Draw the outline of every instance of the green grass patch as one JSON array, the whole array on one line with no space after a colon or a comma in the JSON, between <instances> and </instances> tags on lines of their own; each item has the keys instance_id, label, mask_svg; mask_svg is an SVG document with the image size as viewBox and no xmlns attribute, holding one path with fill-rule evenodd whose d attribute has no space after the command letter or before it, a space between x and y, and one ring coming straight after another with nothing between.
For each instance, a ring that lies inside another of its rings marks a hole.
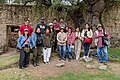
<instances>
[{"instance_id":1,"label":"green grass patch","mask_svg":"<svg viewBox=\"0 0 120 80\"><path fill-rule=\"evenodd\" d=\"M120 62L120 49L118 48L109 48L108 51L109 60L111 61L115 61ZM111 55L114 54L118 57L116 58L112 58Z\"/></svg>"},{"instance_id":2,"label":"green grass patch","mask_svg":"<svg viewBox=\"0 0 120 80\"><path fill-rule=\"evenodd\" d=\"M19 57L18 53L17 55L15 55L4 57L0 58L0 69L9 67L9 66L18 62Z\"/></svg>"},{"instance_id":3,"label":"green grass patch","mask_svg":"<svg viewBox=\"0 0 120 80\"><path fill-rule=\"evenodd\" d=\"M87 72L75 73L70 72L66 72L56 77L49 77L42 80L120 80L120 76L115 74L111 74L103 71L103 72L96 74L92 74Z\"/></svg>"}]
</instances>

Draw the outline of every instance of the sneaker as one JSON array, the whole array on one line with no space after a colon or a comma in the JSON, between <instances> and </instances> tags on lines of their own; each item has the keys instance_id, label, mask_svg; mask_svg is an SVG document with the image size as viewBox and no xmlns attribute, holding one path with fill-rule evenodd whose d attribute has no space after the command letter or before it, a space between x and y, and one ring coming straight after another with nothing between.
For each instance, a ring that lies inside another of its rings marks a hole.
<instances>
[{"instance_id":1,"label":"sneaker","mask_svg":"<svg viewBox=\"0 0 120 80\"><path fill-rule=\"evenodd\" d=\"M104 65L107 65L106 61L105 63L104 61Z\"/></svg>"},{"instance_id":2,"label":"sneaker","mask_svg":"<svg viewBox=\"0 0 120 80\"><path fill-rule=\"evenodd\" d=\"M41 64L37 63L36 62L36 66L39 66Z\"/></svg>"},{"instance_id":3,"label":"sneaker","mask_svg":"<svg viewBox=\"0 0 120 80\"><path fill-rule=\"evenodd\" d=\"M19 69L24 69L24 67L19 67Z\"/></svg>"},{"instance_id":4,"label":"sneaker","mask_svg":"<svg viewBox=\"0 0 120 80\"><path fill-rule=\"evenodd\" d=\"M34 62L33 66L36 67L37 66Z\"/></svg>"},{"instance_id":5,"label":"sneaker","mask_svg":"<svg viewBox=\"0 0 120 80\"><path fill-rule=\"evenodd\" d=\"M71 59L68 59L69 62L71 62Z\"/></svg>"}]
</instances>

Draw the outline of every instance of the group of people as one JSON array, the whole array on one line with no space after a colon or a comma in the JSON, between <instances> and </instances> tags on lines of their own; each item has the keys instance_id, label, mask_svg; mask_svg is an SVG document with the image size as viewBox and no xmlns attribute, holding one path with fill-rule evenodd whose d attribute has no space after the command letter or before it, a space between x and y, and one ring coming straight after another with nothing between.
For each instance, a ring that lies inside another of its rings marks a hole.
<instances>
[{"instance_id":1,"label":"group of people","mask_svg":"<svg viewBox=\"0 0 120 80\"><path fill-rule=\"evenodd\" d=\"M19 68L22 69L28 67L29 63L31 50L32 50L33 56L33 65L34 67L39 66L42 53L43 55L43 61L45 64L49 64L50 62L50 57L52 52L57 51L59 52L59 60L66 60L66 57L68 57L68 61L70 62L72 58L78 60L79 60L80 56L81 48L83 44L84 50L84 54L83 58L86 59L90 58L89 57L89 53L90 45L94 38L95 43L97 47L98 58L100 63L104 62L104 64L106 64L108 60L107 45L106 46L103 42L103 36L107 35L107 36L110 40L110 36L103 26L100 24L98 24L97 29L93 34L93 32L89 24L87 22L85 25L81 33L81 31L80 27L76 27L75 31L73 31L73 27L72 26L68 26L67 23L64 22L64 18L61 17L59 20L59 23L58 21L55 17L55 19L53 19L53 22L48 24L49 25L45 24L45 22L44 18L40 18L40 23L38 24L37 25L34 31L33 30L29 25L29 20L26 20L24 25L20 26L19 31L19 35L17 47L21 50L20 51ZM102 58L102 51L104 54L104 58ZM72 50L74 50L74 54L73 52ZM66 54L67 53L69 54Z\"/></svg>"}]
</instances>

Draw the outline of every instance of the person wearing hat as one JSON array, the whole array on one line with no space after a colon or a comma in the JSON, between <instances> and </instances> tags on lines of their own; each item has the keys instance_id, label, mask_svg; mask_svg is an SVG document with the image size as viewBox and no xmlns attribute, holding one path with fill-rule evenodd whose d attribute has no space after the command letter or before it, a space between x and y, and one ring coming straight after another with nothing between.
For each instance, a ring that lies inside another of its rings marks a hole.
<instances>
[{"instance_id":1,"label":"person wearing hat","mask_svg":"<svg viewBox=\"0 0 120 80\"><path fill-rule=\"evenodd\" d=\"M31 40L31 38L28 33L29 30L27 28L25 29L24 30L24 34L19 36L18 41L16 42L18 42L17 46L20 50L20 54L19 63L19 68L22 69L28 67L29 63L30 55L30 49L32 49L33 48Z\"/></svg>"},{"instance_id":2,"label":"person wearing hat","mask_svg":"<svg viewBox=\"0 0 120 80\"><path fill-rule=\"evenodd\" d=\"M21 26L20 26L19 30L19 34L18 32L19 36L22 34L24 34L24 29L28 28L26 29L28 29L28 34L30 37L33 31L32 27L30 25L29 27L29 22L31 22L27 19L25 19L25 24Z\"/></svg>"},{"instance_id":3,"label":"person wearing hat","mask_svg":"<svg viewBox=\"0 0 120 80\"><path fill-rule=\"evenodd\" d=\"M53 23L49 23L50 35L51 33L52 38L52 42L51 43L52 47L52 51L55 51L56 49L55 43L56 37L55 31L54 28Z\"/></svg>"},{"instance_id":4,"label":"person wearing hat","mask_svg":"<svg viewBox=\"0 0 120 80\"><path fill-rule=\"evenodd\" d=\"M62 60L67 60L65 59L66 53L66 45L67 39L67 35L64 31L64 28L62 27L61 26L60 31L57 35L58 46L59 50L59 60L64 59Z\"/></svg>"},{"instance_id":5,"label":"person wearing hat","mask_svg":"<svg viewBox=\"0 0 120 80\"><path fill-rule=\"evenodd\" d=\"M38 28L39 27L41 31L41 32L43 35L47 26L47 24L45 24L45 19L44 18L40 18L40 23L38 23L36 28Z\"/></svg>"},{"instance_id":6,"label":"person wearing hat","mask_svg":"<svg viewBox=\"0 0 120 80\"><path fill-rule=\"evenodd\" d=\"M107 46L103 43L103 36L104 36L104 33L107 35L108 39L110 39L110 36L107 31L105 31L105 28L101 24L98 24L98 26L97 26L97 30L94 32L95 44L97 46L97 54L98 54L98 58L100 63L103 63L104 62L105 65L107 64L107 61L108 61L108 52L107 52ZM104 58L102 58L102 53L104 54ZM104 31L105 31L105 32Z\"/></svg>"}]
</instances>

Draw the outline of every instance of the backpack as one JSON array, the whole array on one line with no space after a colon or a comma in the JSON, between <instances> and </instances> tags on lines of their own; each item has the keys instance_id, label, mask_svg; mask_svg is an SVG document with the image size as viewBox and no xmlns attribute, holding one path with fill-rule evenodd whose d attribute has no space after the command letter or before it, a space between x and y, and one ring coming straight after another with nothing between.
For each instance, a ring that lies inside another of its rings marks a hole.
<instances>
[{"instance_id":1,"label":"backpack","mask_svg":"<svg viewBox=\"0 0 120 80\"><path fill-rule=\"evenodd\" d=\"M43 41L42 38L41 34L39 35L37 35L36 45L38 46L42 46Z\"/></svg>"}]
</instances>

